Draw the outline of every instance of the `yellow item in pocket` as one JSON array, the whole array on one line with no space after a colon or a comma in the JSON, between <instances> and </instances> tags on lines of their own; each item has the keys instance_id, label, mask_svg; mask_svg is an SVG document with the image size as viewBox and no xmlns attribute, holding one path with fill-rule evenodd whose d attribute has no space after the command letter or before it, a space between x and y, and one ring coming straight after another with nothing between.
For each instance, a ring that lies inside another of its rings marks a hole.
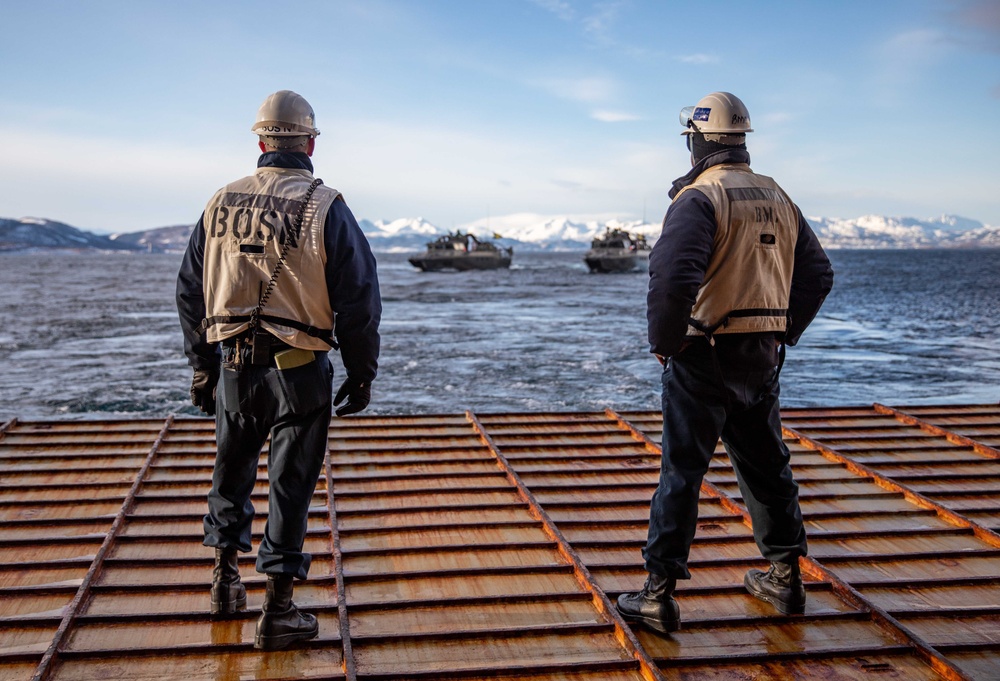
<instances>
[{"instance_id":1,"label":"yellow item in pocket","mask_svg":"<svg viewBox=\"0 0 1000 681\"><path fill-rule=\"evenodd\" d=\"M315 360L315 351L307 350L296 348L291 348L274 354L274 359L276 367L280 370L284 370L299 367L312 362Z\"/></svg>"}]
</instances>

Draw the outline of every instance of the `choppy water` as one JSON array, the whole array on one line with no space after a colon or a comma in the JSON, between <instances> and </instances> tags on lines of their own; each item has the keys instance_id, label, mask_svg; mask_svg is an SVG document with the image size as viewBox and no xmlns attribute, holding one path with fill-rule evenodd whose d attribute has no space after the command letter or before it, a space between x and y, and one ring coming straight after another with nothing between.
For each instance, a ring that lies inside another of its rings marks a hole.
<instances>
[{"instance_id":1,"label":"choppy water","mask_svg":"<svg viewBox=\"0 0 1000 681\"><path fill-rule=\"evenodd\" d=\"M589 275L579 253L517 253L511 271L424 274L413 269L402 254L378 254L384 306L382 360L370 413L452 413L463 410L497 411L659 408L659 366L647 351L645 336L645 274ZM180 256L31 253L0 256L0 286L5 299L0 309L0 419L85 418L196 413L186 400L189 379L172 295ZM835 251L830 254L837 272L834 292L798 347L790 349L782 376L784 406L998 402L1000 393L1000 299L995 282L1000 251L970 251Z\"/></svg>"}]
</instances>

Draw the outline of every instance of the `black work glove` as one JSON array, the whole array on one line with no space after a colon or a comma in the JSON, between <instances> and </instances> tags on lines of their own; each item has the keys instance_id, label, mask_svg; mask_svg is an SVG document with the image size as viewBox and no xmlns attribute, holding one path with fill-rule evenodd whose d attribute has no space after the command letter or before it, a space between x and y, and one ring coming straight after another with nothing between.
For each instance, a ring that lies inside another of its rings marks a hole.
<instances>
[{"instance_id":1,"label":"black work glove","mask_svg":"<svg viewBox=\"0 0 1000 681\"><path fill-rule=\"evenodd\" d=\"M343 406L338 408L335 412L338 417L359 412L365 409L369 404L371 397L371 385L367 382L358 381L348 376L344 381L338 391L334 399L334 406L338 405L347 397L347 401Z\"/></svg>"},{"instance_id":2,"label":"black work glove","mask_svg":"<svg viewBox=\"0 0 1000 681\"><path fill-rule=\"evenodd\" d=\"M216 388L219 377L218 369L195 369L190 390L192 404L197 407L205 414L211 416L215 416L216 396Z\"/></svg>"}]
</instances>

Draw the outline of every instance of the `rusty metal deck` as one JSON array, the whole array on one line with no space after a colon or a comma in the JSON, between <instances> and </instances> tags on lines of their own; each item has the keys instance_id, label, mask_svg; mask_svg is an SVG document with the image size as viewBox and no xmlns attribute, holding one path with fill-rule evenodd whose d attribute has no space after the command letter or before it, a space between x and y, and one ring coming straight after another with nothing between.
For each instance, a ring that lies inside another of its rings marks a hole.
<instances>
[{"instance_id":1,"label":"rusty metal deck","mask_svg":"<svg viewBox=\"0 0 1000 681\"><path fill-rule=\"evenodd\" d=\"M74 422L10 422L0 427L0 680L95 679L491 679L605 681L648 679L1000 679L1000 405L898 408L786 409L784 421L809 536L807 612L785 617L744 593L741 580L748 567L762 566L732 469L720 446L703 486L700 519L691 557L693 579L678 588L683 628L666 638L626 625L611 605L619 593L643 586L641 551L658 474L660 415L654 412L536 413L351 418L331 423L329 457L313 498L306 544L315 557L308 581L296 586L296 602L320 618L320 638L285 651L262 654L251 646L264 586L249 554L240 563L249 594L249 611L234 620L214 621L207 612L212 553L201 545L201 523L214 455L213 424L199 419ZM266 461L263 455L256 492L255 542L266 518Z\"/></svg>"}]
</instances>

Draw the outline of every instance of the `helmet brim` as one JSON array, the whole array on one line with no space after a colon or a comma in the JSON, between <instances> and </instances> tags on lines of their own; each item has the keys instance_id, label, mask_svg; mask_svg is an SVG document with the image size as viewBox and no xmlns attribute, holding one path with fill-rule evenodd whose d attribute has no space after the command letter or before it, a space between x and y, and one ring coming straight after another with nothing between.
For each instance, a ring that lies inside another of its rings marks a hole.
<instances>
[{"instance_id":1,"label":"helmet brim","mask_svg":"<svg viewBox=\"0 0 1000 681\"><path fill-rule=\"evenodd\" d=\"M313 137L319 136L320 132L317 128L308 128L304 126L291 124L280 121L257 121L251 129L252 134L273 137L287 137L307 135Z\"/></svg>"}]
</instances>

